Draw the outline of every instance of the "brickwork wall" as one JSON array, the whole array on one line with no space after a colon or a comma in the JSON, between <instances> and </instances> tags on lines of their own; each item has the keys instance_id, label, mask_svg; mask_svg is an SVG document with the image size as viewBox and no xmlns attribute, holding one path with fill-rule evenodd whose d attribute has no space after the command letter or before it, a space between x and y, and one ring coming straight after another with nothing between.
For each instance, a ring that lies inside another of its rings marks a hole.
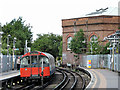
<instances>
[{"instance_id":1,"label":"brickwork wall","mask_svg":"<svg viewBox=\"0 0 120 90\"><path fill-rule=\"evenodd\" d=\"M68 51L67 48L67 38L71 36L72 37L74 37L74 29L76 32L79 31L80 29L84 29L83 30L86 36L88 36L87 41L90 41L90 37L93 35L97 35L95 36L99 37L99 41L101 41L105 38L103 37L106 37L111 34L113 34L117 29L118 31L118 25L120 25L119 20L120 17L116 16L95 16L91 17L85 17L81 18L67 19L62 20L63 36L63 60L64 58L63 62L66 63L68 62L73 63L71 60L74 60L73 53L69 53L72 51ZM101 45L104 45L108 42L105 42ZM76 22L75 26L74 23L74 22Z\"/></svg>"}]
</instances>

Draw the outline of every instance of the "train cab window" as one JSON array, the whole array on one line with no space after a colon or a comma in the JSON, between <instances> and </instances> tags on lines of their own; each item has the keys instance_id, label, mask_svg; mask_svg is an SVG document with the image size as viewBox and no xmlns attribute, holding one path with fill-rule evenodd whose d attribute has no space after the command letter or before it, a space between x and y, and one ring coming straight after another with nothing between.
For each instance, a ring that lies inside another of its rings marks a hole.
<instances>
[{"instance_id":1,"label":"train cab window","mask_svg":"<svg viewBox=\"0 0 120 90\"><path fill-rule=\"evenodd\" d=\"M32 64L37 64L37 56L31 56L31 60Z\"/></svg>"},{"instance_id":2,"label":"train cab window","mask_svg":"<svg viewBox=\"0 0 120 90\"><path fill-rule=\"evenodd\" d=\"M29 65L30 63L30 57L28 56L24 57L21 59L21 65Z\"/></svg>"}]
</instances>

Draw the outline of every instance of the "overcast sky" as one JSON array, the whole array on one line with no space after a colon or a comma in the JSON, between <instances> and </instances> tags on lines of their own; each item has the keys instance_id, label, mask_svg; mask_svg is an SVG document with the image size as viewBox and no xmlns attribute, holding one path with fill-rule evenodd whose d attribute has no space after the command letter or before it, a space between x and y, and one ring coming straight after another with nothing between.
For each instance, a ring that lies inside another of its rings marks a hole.
<instances>
[{"instance_id":1,"label":"overcast sky","mask_svg":"<svg viewBox=\"0 0 120 90\"><path fill-rule=\"evenodd\" d=\"M0 3L0 22L2 25L3 26L7 21L8 23L15 18L18 19L19 17L23 17L24 18L22 19L27 21L24 23L29 24L29 22L31 26L33 26L32 30L33 34L33 37L34 41L37 37L36 34L51 33L62 35L62 33L61 20L64 19L75 18L80 17L85 14L95 11L97 9L109 7L118 7L118 3L120 0L2 0Z\"/></svg>"}]
</instances>

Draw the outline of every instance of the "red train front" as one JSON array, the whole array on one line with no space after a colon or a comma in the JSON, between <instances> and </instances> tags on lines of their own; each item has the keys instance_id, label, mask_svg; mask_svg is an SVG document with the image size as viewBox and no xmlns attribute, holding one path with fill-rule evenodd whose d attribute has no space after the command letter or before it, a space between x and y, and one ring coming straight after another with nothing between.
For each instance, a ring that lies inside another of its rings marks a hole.
<instances>
[{"instance_id":1,"label":"red train front","mask_svg":"<svg viewBox=\"0 0 120 90\"><path fill-rule=\"evenodd\" d=\"M44 78L45 77L48 77L54 73L55 71L55 66L54 57L51 55L50 54L37 51L33 51L33 52L26 53L26 54L22 56L20 68L20 76L23 78L32 79L37 78L37 79L41 77L43 73Z\"/></svg>"}]
</instances>

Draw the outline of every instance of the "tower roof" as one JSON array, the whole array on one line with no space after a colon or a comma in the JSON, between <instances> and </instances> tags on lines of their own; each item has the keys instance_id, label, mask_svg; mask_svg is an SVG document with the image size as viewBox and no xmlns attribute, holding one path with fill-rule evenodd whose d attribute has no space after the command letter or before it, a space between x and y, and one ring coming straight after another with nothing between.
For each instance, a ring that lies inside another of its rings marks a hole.
<instances>
[{"instance_id":1,"label":"tower roof","mask_svg":"<svg viewBox=\"0 0 120 90\"><path fill-rule=\"evenodd\" d=\"M85 15L86 17L93 16L98 16L105 15L116 16L120 16L119 14L120 14L118 11L119 11L119 8L117 7L108 7L106 8L102 8L95 11L87 14Z\"/></svg>"}]
</instances>

